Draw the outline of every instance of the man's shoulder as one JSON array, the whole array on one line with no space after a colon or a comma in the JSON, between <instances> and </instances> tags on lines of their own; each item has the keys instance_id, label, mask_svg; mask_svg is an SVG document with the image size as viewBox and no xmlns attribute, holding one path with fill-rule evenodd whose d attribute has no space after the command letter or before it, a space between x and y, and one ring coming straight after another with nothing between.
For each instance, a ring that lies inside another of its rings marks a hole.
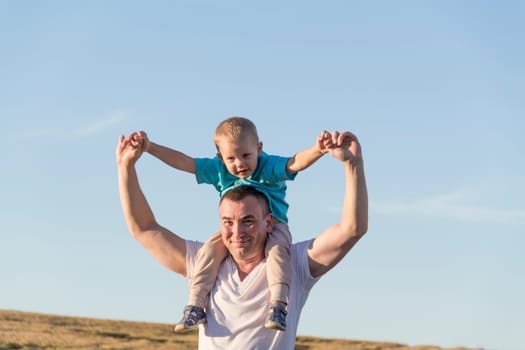
<instances>
[{"instance_id":1,"label":"man's shoulder","mask_svg":"<svg viewBox=\"0 0 525 350\"><path fill-rule=\"evenodd\" d=\"M292 244L290 248L291 263L291 267L293 272L293 279L298 286L302 286L306 290L310 290L321 277L316 278L312 276L310 269L310 262L308 254L308 251L311 246L313 239L309 239L303 241L297 242Z\"/></svg>"},{"instance_id":2,"label":"man's shoulder","mask_svg":"<svg viewBox=\"0 0 525 350\"><path fill-rule=\"evenodd\" d=\"M303 260L308 258L308 250L311 245L311 243L313 239L308 239L310 240L306 240L292 243L290 247L291 259L295 261L300 261L307 262Z\"/></svg>"},{"instance_id":3,"label":"man's shoulder","mask_svg":"<svg viewBox=\"0 0 525 350\"><path fill-rule=\"evenodd\" d=\"M191 278L193 275L193 270L195 263L196 257L199 250L204 244L203 242L192 240L187 239L185 240L186 248L186 268L187 278Z\"/></svg>"},{"instance_id":4,"label":"man's shoulder","mask_svg":"<svg viewBox=\"0 0 525 350\"><path fill-rule=\"evenodd\" d=\"M186 248L186 253L187 255L196 254L197 252L204 244L203 242L194 240L186 239L185 238Z\"/></svg>"}]
</instances>

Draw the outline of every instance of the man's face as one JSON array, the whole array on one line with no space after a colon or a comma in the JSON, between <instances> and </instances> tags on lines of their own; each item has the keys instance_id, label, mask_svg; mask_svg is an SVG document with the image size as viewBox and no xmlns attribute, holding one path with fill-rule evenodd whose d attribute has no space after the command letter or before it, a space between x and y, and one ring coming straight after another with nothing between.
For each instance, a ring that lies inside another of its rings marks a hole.
<instances>
[{"instance_id":1,"label":"man's face","mask_svg":"<svg viewBox=\"0 0 525 350\"><path fill-rule=\"evenodd\" d=\"M219 208L221 220L221 231L224 244L236 262L249 261L259 259L264 257L264 249L268 232L271 232L272 226L272 218L271 214L264 214L262 206L254 196L248 196L237 202L226 198L222 201Z\"/></svg>"},{"instance_id":2,"label":"man's face","mask_svg":"<svg viewBox=\"0 0 525 350\"><path fill-rule=\"evenodd\" d=\"M262 144L257 142L251 137L246 137L236 140L232 140L225 138L216 143L219 151L218 155L222 160L227 169L231 174L240 178L247 178L252 175L256 168L258 163L258 158L262 151Z\"/></svg>"}]
</instances>

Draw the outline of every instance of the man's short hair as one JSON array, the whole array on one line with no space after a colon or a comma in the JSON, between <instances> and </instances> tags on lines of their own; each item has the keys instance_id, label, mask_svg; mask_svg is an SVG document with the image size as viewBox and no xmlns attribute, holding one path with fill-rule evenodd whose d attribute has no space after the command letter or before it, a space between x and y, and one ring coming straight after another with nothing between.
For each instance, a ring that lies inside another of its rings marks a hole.
<instances>
[{"instance_id":1,"label":"man's short hair","mask_svg":"<svg viewBox=\"0 0 525 350\"><path fill-rule=\"evenodd\" d=\"M252 186L245 185L243 186L236 187L229 190L223 194L220 200L220 204L225 198L234 202L240 202L245 198L251 196L255 197L261 206L263 210L264 215L270 213L269 204L268 198L261 192Z\"/></svg>"}]
</instances>

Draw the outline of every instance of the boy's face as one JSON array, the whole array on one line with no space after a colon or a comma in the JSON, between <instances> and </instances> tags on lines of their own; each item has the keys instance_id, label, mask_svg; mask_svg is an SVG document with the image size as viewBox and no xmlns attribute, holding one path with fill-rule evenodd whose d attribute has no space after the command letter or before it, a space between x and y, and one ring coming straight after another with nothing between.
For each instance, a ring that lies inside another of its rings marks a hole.
<instances>
[{"instance_id":1,"label":"boy's face","mask_svg":"<svg viewBox=\"0 0 525 350\"><path fill-rule=\"evenodd\" d=\"M221 158L227 169L231 174L240 178L247 178L252 175L256 168L258 163L258 158L261 154L262 150L262 143L258 143L251 137L246 137L239 139L232 140L234 139L223 138L217 142L218 153L218 157Z\"/></svg>"}]
</instances>

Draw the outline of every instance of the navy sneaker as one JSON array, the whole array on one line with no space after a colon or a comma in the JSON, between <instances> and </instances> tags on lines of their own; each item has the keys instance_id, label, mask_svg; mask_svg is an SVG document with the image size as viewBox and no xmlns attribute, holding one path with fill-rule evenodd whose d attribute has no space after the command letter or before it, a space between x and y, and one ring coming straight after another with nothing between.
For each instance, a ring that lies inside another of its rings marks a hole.
<instances>
[{"instance_id":1,"label":"navy sneaker","mask_svg":"<svg viewBox=\"0 0 525 350\"><path fill-rule=\"evenodd\" d=\"M281 303L275 303L270 306L269 312L265 321L265 328L267 328L281 331L285 331L287 327L286 324L286 320L287 312L284 305Z\"/></svg>"},{"instance_id":2,"label":"navy sneaker","mask_svg":"<svg viewBox=\"0 0 525 350\"><path fill-rule=\"evenodd\" d=\"M198 329L199 325L207 322L206 318L206 314L203 309L203 308L191 305L189 305L184 308L183 313L183 317L180 322L175 325L174 330L175 333L183 333Z\"/></svg>"}]
</instances>

